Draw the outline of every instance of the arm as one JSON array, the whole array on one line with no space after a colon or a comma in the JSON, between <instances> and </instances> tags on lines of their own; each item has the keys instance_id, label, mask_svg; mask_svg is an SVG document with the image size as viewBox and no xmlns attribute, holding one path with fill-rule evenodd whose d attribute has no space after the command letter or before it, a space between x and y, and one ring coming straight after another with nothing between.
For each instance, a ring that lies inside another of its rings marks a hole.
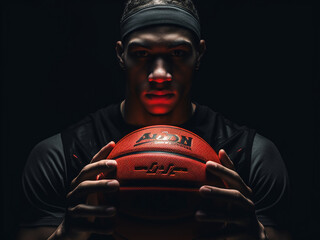
<instances>
[{"instance_id":1,"label":"arm","mask_svg":"<svg viewBox=\"0 0 320 240\"><path fill-rule=\"evenodd\" d=\"M257 217L261 223L265 225L265 229L270 240L271 239L292 239L288 230L290 221L288 216L290 212L289 205L289 180L286 168L279 151L272 141L256 133L253 144L252 151L252 161L250 173L249 183L254 193L252 200L256 203L256 211Z\"/></svg>"},{"instance_id":2,"label":"arm","mask_svg":"<svg viewBox=\"0 0 320 240\"><path fill-rule=\"evenodd\" d=\"M21 240L40 240L47 239L54 231L61 222L63 218L65 210L64 203L65 196L64 162L65 162L62 143L60 133L42 141L33 148L29 156L25 166L22 178L22 186L23 192L21 202L20 226L16 235L16 239Z\"/></svg>"}]
</instances>

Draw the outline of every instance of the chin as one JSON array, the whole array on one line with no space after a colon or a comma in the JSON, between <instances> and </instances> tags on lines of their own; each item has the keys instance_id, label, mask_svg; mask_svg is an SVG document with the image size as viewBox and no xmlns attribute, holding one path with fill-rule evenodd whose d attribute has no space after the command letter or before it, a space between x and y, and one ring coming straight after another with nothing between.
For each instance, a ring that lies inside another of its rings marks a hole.
<instances>
[{"instance_id":1,"label":"chin","mask_svg":"<svg viewBox=\"0 0 320 240\"><path fill-rule=\"evenodd\" d=\"M168 115L171 111L171 109L166 106L155 106L147 108L147 110L151 115L156 116L161 116Z\"/></svg>"}]
</instances>

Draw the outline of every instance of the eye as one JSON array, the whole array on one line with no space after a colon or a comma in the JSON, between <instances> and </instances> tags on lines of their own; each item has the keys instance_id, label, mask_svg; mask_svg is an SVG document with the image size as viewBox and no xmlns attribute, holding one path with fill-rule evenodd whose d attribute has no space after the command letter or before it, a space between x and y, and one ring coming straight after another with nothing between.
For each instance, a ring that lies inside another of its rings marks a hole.
<instances>
[{"instance_id":1,"label":"eye","mask_svg":"<svg viewBox=\"0 0 320 240\"><path fill-rule=\"evenodd\" d=\"M178 49L172 51L171 55L175 57L182 57L186 55L186 51Z\"/></svg>"},{"instance_id":2,"label":"eye","mask_svg":"<svg viewBox=\"0 0 320 240\"><path fill-rule=\"evenodd\" d=\"M141 51L135 51L134 54L135 57L140 57L138 58L142 57L146 57L150 54L148 52L144 50L139 50Z\"/></svg>"}]
</instances>

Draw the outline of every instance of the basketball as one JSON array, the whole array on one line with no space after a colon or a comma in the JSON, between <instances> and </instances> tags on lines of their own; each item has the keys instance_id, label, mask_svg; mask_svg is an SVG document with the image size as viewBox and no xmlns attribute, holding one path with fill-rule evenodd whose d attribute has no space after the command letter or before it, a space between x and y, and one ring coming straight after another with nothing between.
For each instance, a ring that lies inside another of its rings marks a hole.
<instances>
[{"instance_id":1,"label":"basketball","mask_svg":"<svg viewBox=\"0 0 320 240\"><path fill-rule=\"evenodd\" d=\"M220 163L218 156L211 146L204 140L193 132L175 126L163 125L155 125L138 129L119 140L107 158L117 160L117 169L115 178L120 182L120 190L115 199L102 195L99 198L99 202L105 203L114 201L117 208L117 220L114 237L120 239L192 239L197 236L198 232L207 227L196 222L194 216L195 212L204 206L208 205L199 194L199 188L205 184L220 187L226 187L222 180L206 172L206 162L210 160ZM212 222L210 228L212 229Z\"/></svg>"}]
</instances>

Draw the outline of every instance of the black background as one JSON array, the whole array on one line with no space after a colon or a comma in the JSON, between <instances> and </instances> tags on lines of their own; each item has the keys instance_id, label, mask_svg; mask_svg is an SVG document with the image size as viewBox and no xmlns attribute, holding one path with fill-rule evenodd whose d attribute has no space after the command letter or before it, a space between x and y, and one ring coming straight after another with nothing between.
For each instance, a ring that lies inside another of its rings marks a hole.
<instances>
[{"instance_id":1,"label":"black background","mask_svg":"<svg viewBox=\"0 0 320 240\"><path fill-rule=\"evenodd\" d=\"M207 53L204 58L199 75L194 84L193 95L197 102L208 105L235 122L254 128L261 134L272 140L278 147L287 166L292 186L291 208L292 232L295 239L314 239L319 233L319 159L319 74L319 9L312 1L292 0L257 1L233 0L195 0L201 18L203 37L207 42ZM21 174L29 152L36 143L58 132L62 129L103 106L120 101L123 97L125 84L122 72L116 61L114 47L119 35L119 21L122 9L122 0L77 0L70 1L56 0L34 1L11 0L2 3L1 135L1 195L2 239L11 239L17 228L17 215L21 207L19 203Z\"/></svg>"}]
</instances>

